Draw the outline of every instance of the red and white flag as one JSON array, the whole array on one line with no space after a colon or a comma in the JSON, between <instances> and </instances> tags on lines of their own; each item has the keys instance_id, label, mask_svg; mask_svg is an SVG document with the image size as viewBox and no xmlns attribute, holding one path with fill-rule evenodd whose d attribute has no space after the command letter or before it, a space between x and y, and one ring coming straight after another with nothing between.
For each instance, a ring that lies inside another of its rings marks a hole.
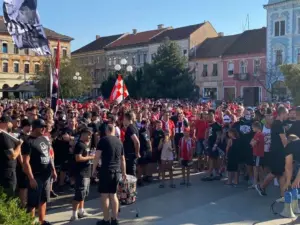
<instances>
[{"instance_id":1,"label":"red and white flag","mask_svg":"<svg viewBox=\"0 0 300 225\"><path fill-rule=\"evenodd\" d=\"M118 79L117 79L115 84L112 90L110 97L110 101L115 101L119 104L120 103L129 96L129 93L123 80L121 75L118 75Z\"/></svg>"}]
</instances>

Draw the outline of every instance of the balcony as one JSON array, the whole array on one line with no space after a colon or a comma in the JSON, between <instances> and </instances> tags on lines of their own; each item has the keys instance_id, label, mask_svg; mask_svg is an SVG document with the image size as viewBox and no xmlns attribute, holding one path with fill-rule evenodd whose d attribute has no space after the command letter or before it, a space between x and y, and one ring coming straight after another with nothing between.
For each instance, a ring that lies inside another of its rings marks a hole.
<instances>
[{"instance_id":1,"label":"balcony","mask_svg":"<svg viewBox=\"0 0 300 225\"><path fill-rule=\"evenodd\" d=\"M247 73L241 73L237 74L234 74L234 80L243 81L248 81L249 79L249 74Z\"/></svg>"}]
</instances>

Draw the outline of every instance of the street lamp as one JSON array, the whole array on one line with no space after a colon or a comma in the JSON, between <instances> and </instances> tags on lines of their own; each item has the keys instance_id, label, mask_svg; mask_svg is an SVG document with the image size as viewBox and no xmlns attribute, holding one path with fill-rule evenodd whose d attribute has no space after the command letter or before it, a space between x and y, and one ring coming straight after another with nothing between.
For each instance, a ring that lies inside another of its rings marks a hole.
<instances>
[{"instance_id":1,"label":"street lamp","mask_svg":"<svg viewBox=\"0 0 300 225\"><path fill-rule=\"evenodd\" d=\"M82 77L81 77L79 72L77 72L76 72L74 77L73 75L73 80L81 81L82 79Z\"/></svg>"},{"instance_id":2,"label":"street lamp","mask_svg":"<svg viewBox=\"0 0 300 225\"><path fill-rule=\"evenodd\" d=\"M125 77L126 73L126 72L131 73L133 71L133 67L131 65L127 65L128 62L127 59L123 58L120 60L120 64L116 64L114 68L122 77ZM124 81L123 79L122 92L122 100L124 100ZM123 70L123 74L122 76L122 72Z\"/></svg>"}]
</instances>

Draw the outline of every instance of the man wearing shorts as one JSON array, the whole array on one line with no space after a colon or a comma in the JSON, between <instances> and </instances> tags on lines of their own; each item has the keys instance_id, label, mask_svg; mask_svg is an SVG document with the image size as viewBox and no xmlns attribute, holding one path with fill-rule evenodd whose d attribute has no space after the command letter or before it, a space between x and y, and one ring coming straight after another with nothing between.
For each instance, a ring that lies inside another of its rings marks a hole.
<instances>
[{"instance_id":1,"label":"man wearing shorts","mask_svg":"<svg viewBox=\"0 0 300 225\"><path fill-rule=\"evenodd\" d=\"M115 131L115 127L109 123L106 128L106 136L103 138L101 138L98 144L93 166L93 174L95 174L98 162L101 158L101 166L99 172L99 193L101 194L101 198L103 214L103 220L99 221L96 225L118 225L118 218L119 202L116 194L117 192L117 187L122 175L123 180L126 180L126 163L124 155L124 150L123 145L119 138L114 136ZM112 209L112 218L110 218L109 209L110 211L110 204Z\"/></svg>"},{"instance_id":2,"label":"man wearing shorts","mask_svg":"<svg viewBox=\"0 0 300 225\"><path fill-rule=\"evenodd\" d=\"M52 180L56 180L57 176L53 161L51 159L50 154L50 150L49 141L43 136L46 129L46 124L42 119L37 119L32 122L32 132L28 138L24 142L21 147L22 151L24 171L28 177L29 183L27 204L28 210L34 218L35 214L35 209L38 208L40 224L45 225L50 225L49 221L45 221L46 211L46 204L50 199L50 179L52 174Z\"/></svg>"}]
</instances>

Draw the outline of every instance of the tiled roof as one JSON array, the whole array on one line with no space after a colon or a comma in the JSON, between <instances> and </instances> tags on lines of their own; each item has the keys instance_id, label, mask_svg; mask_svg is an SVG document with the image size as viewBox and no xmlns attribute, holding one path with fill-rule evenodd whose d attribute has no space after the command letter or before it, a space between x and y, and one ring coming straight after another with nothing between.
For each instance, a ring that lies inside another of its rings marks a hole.
<instances>
[{"instance_id":1,"label":"tiled roof","mask_svg":"<svg viewBox=\"0 0 300 225\"><path fill-rule=\"evenodd\" d=\"M196 53L197 54L189 56L192 58L215 58L223 55L223 54L232 44L240 35L239 34L237 35L225 36L221 36L212 38L208 38L196 49Z\"/></svg>"},{"instance_id":2,"label":"tiled roof","mask_svg":"<svg viewBox=\"0 0 300 225\"><path fill-rule=\"evenodd\" d=\"M116 35L108 36L104 37L100 37L92 42L84 46L79 49L71 53L73 54L77 54L84 53L88 52L101 50L106 46L117 40L121 37L123 36L123 34L120 34Z\"/></svg>"},{"instance_id":3,"label":"tiled roof","mask_svg":"<svg viewBox=\"0 0 300 225\"><path fill-rule=\"evenodd\" d=\"M48 39L56 40L60 39L58 40L65 41L71 41L74 39L70 37L65 35L60 34L54 31L47 28L44 28L45 33ZM0 33L9 35L9 34L5 25L3 18L3 16L0 16Z\"/></svg>"},{"instance_id":4,"label":"tiled roof","mask_svg":"<svg viewBox=\"0 0 300 225\"><path fill-rule=\"evenodd\" d=\"M242 33L239 37L224 53L224 55L228 56L229 55L248 54L261 53L265 53L266 51L266 28L264 27L259 29L248 30Z\"/></svg>"},{"instance_id":5,"label":"tiled roof","mask_svg":"<svg viewBox=\"0 0 300 225\"><path fill-rule=\"evenodd\" d=\"M162 32L163 32L167 29L156 29L158 30L153 30L141 32L134 34L133 33L125 36L125 37L122 38L107 46L107 50L110 50L124 48L134 46L138 46L146 44L154 37Z\"/></svg>"},{"instance_id":6,"label":"tiled roof","mask_svg":"<svg viewBox=\"0 0 300 225\"><path fill-rule=\"evenodd\" d=\"M162 33L151 39L150 43L157 43L162 42L165 38L169 38L171 40L180 40L188 38L192 33L201 27L201 26L205 24L204 23L193 25L178 28L166 30L166 31Z\"/></svg>"}]
</instances>

